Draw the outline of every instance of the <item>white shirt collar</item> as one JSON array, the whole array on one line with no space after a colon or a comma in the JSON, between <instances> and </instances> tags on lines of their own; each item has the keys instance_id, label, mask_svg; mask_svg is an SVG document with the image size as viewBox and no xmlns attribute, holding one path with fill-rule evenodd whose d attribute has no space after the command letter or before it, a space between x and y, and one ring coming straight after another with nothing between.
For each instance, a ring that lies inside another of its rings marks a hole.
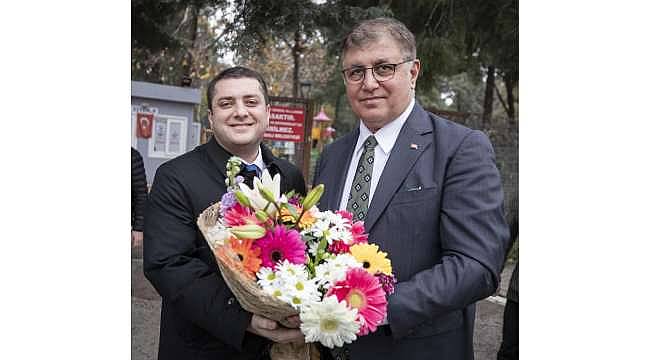
<instances>
[{"instance_id":1,"label":"white shirt collar","mask_svg":"<svg viewBox=\"0 0 650 360\"><path fill-rule=\"evenodd\" d=\"M378 130L374 135L379 147L385 154L389 154L396 141L401 129L412 111L416 100L412 98L409 104L403 112L394 120L388 123ZM363 144L367 137L374 134L364 125L363 121L360 121L360 133L355 149L355 153L359 152L363 148Z\"/></svg>"},{"instance_id":2,"label":"white shirt collar","mask_svg":"<svg viewBox=\"0 0 650 360\"><path fill-rule=\"evenodd\" d=\"M262 147L258 146L258 151L257 156L252 164L253 164L257 166L260 170L264 170L266 167L263 160L261 152L261 148ZM242 159L243 163L247 165L249 165L252 163L249 163L246 161Z\"/></svg>"}]
</instances>

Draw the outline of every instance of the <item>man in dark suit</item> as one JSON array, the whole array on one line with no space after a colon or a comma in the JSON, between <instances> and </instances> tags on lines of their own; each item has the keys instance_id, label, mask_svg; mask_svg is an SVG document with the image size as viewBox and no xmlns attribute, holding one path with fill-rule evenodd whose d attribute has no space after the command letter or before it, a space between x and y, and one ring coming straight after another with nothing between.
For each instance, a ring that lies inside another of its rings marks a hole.
<instances>
[{"instance_id":1,"label":"man in dark suit","mask_svg":"<svg viewBox=\"0 0 650 360\"><path fill-rule=\"evenodd\" d=\"M276 158L261 144L262 136L268 125L270 110L266 84L258 72L242 67L235 67L223 71L210 82L208 89L209 119L214 136L208 142L181 156L165 163L158 168L152 187L145 220L144 273L162 297L159 354L158 359L255 359L266 358L266 350L270 340L280 342L305 341L299 329L284 328L274 321L244 311L222 278L213 255L196 224L197 218L202 211L219 200L225 191L226 163L232 154L239 156L253 173L266 169L273 175L279 173L281 177L281 191L286 192L293 189L302 194L306 193L304 180L299 170L287 161Z\"/></svg>"},{"instance_id":2,"label":"man in dark suit","mask_svg":"<svg viewBox=\"0 0 650 360\"><path fill-rule=\"evenodd\" d=\"M331 353L335 358L368 359L473 359L472 341L476 301L495 293L508 242L508 229L503 212L503 192L492 146L485 134L464 127L427 112L415 100L415 88L420 67L413 34L401 23L393 19L381 18L362 22L349 33L343 43L342 64L347 96L352 109L360 119L359 128L328 146L319 159L314 184L324 183L325 187L319 209L346 209L354 213L354 217L364 221L370 242L378 244L382 250L388 252L397 281L394 294L389 297L387 318L377 332L358 338L354 343Z\"/></svg>"}]
</instances>

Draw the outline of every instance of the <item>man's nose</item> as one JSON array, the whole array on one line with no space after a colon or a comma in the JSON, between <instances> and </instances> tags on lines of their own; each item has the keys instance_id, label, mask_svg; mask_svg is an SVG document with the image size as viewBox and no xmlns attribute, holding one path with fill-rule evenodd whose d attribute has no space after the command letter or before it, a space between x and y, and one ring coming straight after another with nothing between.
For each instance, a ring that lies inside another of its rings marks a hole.
<instances>
[{"instance_id":1,"label":"man's nose","mask_svg":"<svg viewBox=\"0 0 650 360\"><path fill-rule=\"evenodd\" d=\"M366 90L372 90L376 89L379 85L379 82L375 79L374 74L372 68L370 68L365 70L364 79L363 77L362 84L362 88Z\"/></svg>"},{"instance_id":2,"label":"man's nose","mask_svg":"<svg viewBox=\"0 0 650 360\"><path fill-rule=\"evenodd\" d=\"M234 115L239 118L244 117L245 117L248 115L248 111L245 105L241 102L236 102L234 106Z\"/></svg>"}]
</instances>

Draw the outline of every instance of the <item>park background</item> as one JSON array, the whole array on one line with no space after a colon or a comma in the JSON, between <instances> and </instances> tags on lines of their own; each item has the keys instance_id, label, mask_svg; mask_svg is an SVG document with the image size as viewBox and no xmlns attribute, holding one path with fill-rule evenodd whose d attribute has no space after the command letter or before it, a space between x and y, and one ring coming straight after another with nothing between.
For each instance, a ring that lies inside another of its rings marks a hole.
<instances>
[{"instance_id":1,"label":"park background","mask_svg":"<svg viewBox=\"0 0 650 360\"><path fill-rule=\"evenodd\" d=\"M172 1L132 0L131 5L131 80L199 90L200 97L190 120L202 129L201 143L209 137L209 125L207 120L206 85L221 70L234 65L242 65L258 70L265 77L271 97L306 99L312 104L309 123L319 109L331 119L323 125L313 124L323 131L308 133L313 136L310 166L305 171L306 183L311 183L314 165L324 144L349 132L359 125L349 106L340 72L340 51L342 38L359 20L381 16L392 16L403 22L416 36L418 58L422 64L415 97L427 110L488 134L495 148L497 161L504 185L506 214L510 221L518 210L518 106L519 102L518 87L519 74L518 1L512 0L481 1L477 0L452 1L440 0L401 1L293 0L203 0L184 2ZM149 185L156 169L147 167ZM275 150L282 146L270 146Z\"/></svg>"}]
</instances>

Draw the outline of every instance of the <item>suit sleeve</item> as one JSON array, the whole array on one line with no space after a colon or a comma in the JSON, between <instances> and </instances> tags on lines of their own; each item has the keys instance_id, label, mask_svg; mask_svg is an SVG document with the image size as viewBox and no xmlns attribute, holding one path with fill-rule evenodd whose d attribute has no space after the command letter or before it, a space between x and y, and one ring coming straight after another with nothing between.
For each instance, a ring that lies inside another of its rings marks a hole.
<instances>
[{"instance_id":1,"label":"suit sleeve","mask_svg":"<svg viewBox=\"0 0 650 360\"><path fill-rule=\"evenodd\" d=\"M389 299L389 322L394 335L398 338L406 335L414 328L426 321L433 321L449 312L461 309L492 294L496 291L508 241L508 227L503 214L503 195L500 177L496 166L494 152L488 139L482 132L473 131L463 140L455 154L449 162L441 193L440 233L443 255L441 261L429 269L419 272L408 281L396 284L395 292Z\"/></svg>"},{"instance_id":2,"label":"suit sleeve","mask_svg":"<svg viewBox=\"0 0 650 360\"><path fill-rule=\"evenodd\" d=\"M158 170L152 188L145 221L144 244L144 267L145 275L161 295L165 299L186 319L207 331L221 341L241 351L247 327L250 322L252 315L241 308L237 301L232 300L233 295L218 272L218 268L210 266L201 258L212 255L204 248L197 249L195 240L198 235L198 231L188 197L178 175L169 167L163 165Z\"/></svg>"}]
</instances>

